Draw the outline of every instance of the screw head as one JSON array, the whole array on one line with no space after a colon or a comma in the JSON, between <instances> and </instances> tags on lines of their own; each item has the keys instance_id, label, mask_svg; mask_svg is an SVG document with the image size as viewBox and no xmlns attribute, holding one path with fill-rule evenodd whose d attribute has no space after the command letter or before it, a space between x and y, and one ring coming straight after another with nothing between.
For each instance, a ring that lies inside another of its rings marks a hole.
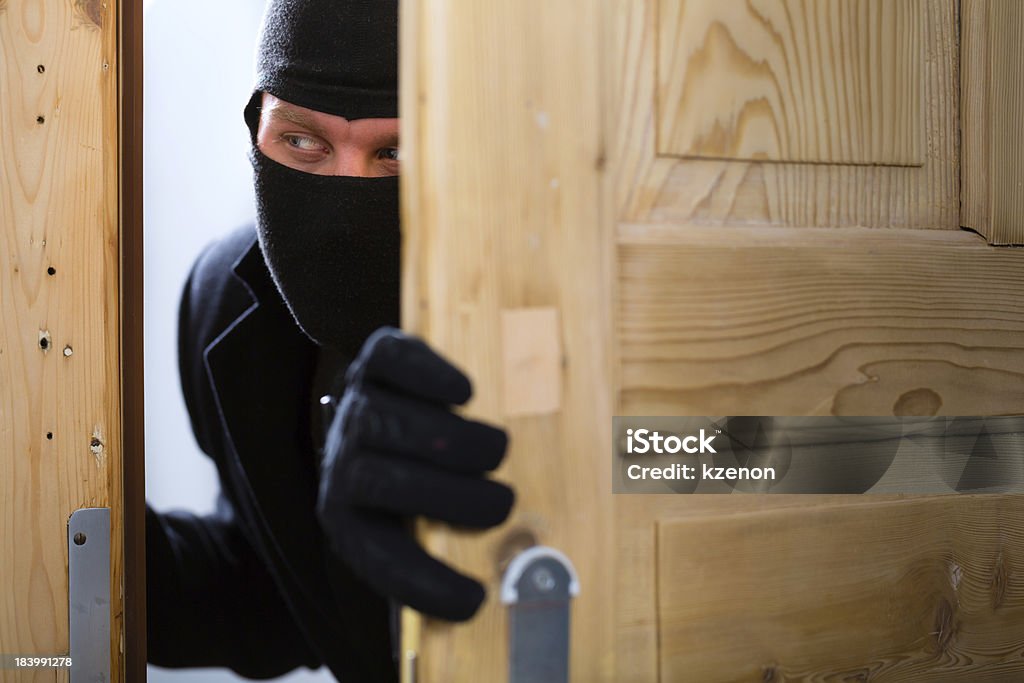
<instances>
[{"instance_id":1,"label":"screw head","mask_svg":"<svg viewBox=\"0 0 1024 683\"><path fill-rule=\"evenodd\" d=\"M545 567L541 567L533 572L531 579L536 588L537 588L543 592L547 592L551 590L555 587L556 582L554 577L550 570Z\"/></svg>"}]
</instances>

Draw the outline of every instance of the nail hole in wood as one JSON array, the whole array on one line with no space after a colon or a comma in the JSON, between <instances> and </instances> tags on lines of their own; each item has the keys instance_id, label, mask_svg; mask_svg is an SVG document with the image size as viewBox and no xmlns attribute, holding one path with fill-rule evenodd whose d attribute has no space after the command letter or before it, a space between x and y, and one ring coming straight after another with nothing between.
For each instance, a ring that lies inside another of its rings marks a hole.
<instances>
[{"instance_id":1,"label":"nail hole in wood","mask_svg":"<svg viewBox=\"0 0 1024 683\"><path fill-rule=\"evenodd\" d=\"M50 343L50 332L43 330L45 331L40 331L38 344L41 350L46 351L49 349Z\"/></svg>"},{"instance_id":2,"label":"nail hole in wood","mask_svg":"<svg viewBox=\"0 0 1024 683\"><path fill-rule=\"evenodd\" d=\"M42 124L45 122L45 118L43 115L39 115L36 120L38 124Z\"/></svg>"},{"instance_id":3,"label":"nail hole in wood","mask_svg":"<svg viewBox=\"0 0 1024 683\"><path fill-rule=\"evenodd\" d=\"M40 63L37 67L37 72L41 74L45 72L45 66L41 64Z\"/></svg>"},{"instance_id":4,"label":"nail hole in wood","mask_svg":"<svg viewBox=\"0 0 1024 683\"><path fill-rule=\"evenodd\" d=\"M53 438L53 433L51 432L47 432L46 435L47 440L52 440Z\"/></svg>"},{"instance_id":5,"label":"nail hole in wood","mask_svg":"<svg viewBox=\"0 0 1024 683\"><path fill-rule=\"evenodd\" d=\"M48 267L47 272L51 276L55 275L56 271L55 267L50 266L52 267Z\"/></svg>"}]
</instances>

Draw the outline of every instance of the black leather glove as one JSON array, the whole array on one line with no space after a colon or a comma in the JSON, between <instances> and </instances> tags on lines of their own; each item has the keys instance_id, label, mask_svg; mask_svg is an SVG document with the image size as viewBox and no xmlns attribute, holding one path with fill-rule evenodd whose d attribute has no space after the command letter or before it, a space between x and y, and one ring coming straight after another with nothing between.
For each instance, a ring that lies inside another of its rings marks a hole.
<instances>
[{"instance_id":1,"label":"black leather glove","mask_svg":"<svg viewBox=\"0 0 1024 683\"><path fill-rule=\"evenodd\" d=\"M334 550L360 577L380 593L425 613L450 620L467 620L477 611L485 596L484 586L428 555L409 533L407 523L409 516L421 515L455 525L482 529L500 524L507 518L514 500L513 490L483 475L499 466L507 447L507 436L503 430L457 416L449 407L465 403L473 393L468 378L419 340L392 328L381 328L370 336L346 374L346 389L326 435L317 512L323 529Z\"/></svg>"}]
</instances>

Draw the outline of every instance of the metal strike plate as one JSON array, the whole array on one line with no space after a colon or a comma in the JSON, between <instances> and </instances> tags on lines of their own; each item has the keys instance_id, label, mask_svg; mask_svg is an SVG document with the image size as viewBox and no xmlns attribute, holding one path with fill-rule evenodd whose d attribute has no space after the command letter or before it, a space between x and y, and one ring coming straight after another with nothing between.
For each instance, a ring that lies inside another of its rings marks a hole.
<instances>
[{"instance_id":1,"label":"metal strike plate","mask_svg":"<svg viewBox=\"0 0 1024 683\"><path fill-rule=\"evenodd\" d=\"M571 561L557 549L535 545L513 558L503 577L501 594L502 602L509 606L509 683L567 683L569 679L569 636L571 599L579 593L579 581Z\"/></svg>"},{"instance_id":2,"label":"metal strike plate","mask_svg":"<svg viewBox=\"0 0 1024 683\"><path fill-rule=\"evenodd\" d=\"M70 650L71 662L70 683L107 683L110 679L110 510L106 508L86 508L75 511L71 516L68 525Z\"/></svg>"}]
</instances>

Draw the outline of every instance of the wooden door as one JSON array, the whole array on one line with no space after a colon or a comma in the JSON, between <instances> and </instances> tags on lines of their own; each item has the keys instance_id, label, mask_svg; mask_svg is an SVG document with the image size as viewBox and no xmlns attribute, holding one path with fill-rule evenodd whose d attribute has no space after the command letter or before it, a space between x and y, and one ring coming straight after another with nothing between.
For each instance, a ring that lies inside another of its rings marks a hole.
<instances>
[{"instance_id":1,"label":"wooden door","mask_svg":"<svg viewBox=\"0 0 1024 683\"><path fill-rule=\"evenodd\" d=\"M141 284L141 1L0 0L0 525L0 681L85 680L83 668L18 668L11 656L69 656L69 518L82 507L110 510L109 639L87 655L109 661L109 681L145 680L143 538ZM84 548L103 547L91 531L71 543Z\"/></svg>"},{"instance_id":2,"label":"wooden door","mask_svg":"<svg viewBox=\"0 0 1024 683\"><path fill-rule=\"evenodd\" d=\"M509 558L533 543L556 547L574 562L582 589L572 606L571 669L573 681L1010 680L1023 676L1024 616L1022 501L1017 496L632 496L611 494L612 415L990 415L1024 413L1024 252L994 247L961 226L960 12L957 0L592 0L584 3L419 1L402 5L404 323L466 367L478 389L469 413L506 424L512 435L510 456L498 475L517 487L518 502L507 525L479 536L424 524L422 535L431 550L486 581L490 598L474 622L454 626L405 615L406 680L423 682L508 680L507 613L496 594Z\"/></svg>"}]
</instances>

